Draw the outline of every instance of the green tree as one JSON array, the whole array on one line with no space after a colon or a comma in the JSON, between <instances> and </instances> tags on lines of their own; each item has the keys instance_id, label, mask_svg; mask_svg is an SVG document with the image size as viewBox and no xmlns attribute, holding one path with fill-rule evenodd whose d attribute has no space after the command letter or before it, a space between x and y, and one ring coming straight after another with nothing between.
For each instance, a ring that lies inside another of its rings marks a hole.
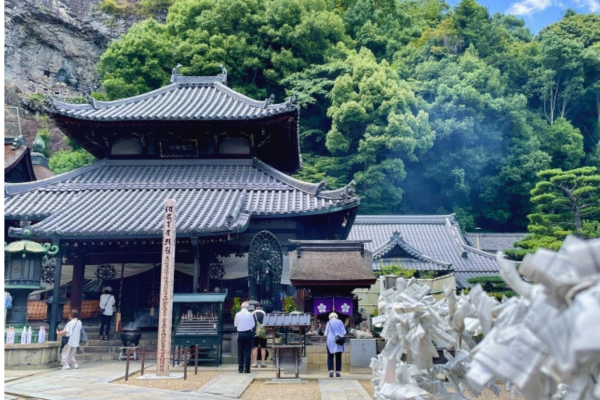
<instances>
[{"instance_id":1,"label":"green tree","mask_svg":"<svg viewBox=\"0 0 600 400\"><path fill-rule=\"evenodd\" d=\"M300 0L267 1L251 0L178 0L169 9L166 24L160 24L153 20L147 20L135 25L119 40L112 43L100 60L99 73L109 98L113 99L142 93L168 83L172 68L178 63L183 65L180 72L185 75L214 75L220 72L220 64L227 67L229 85L253 97L265 97L272 93L279 95L283 94L280 81L291 74L316 63L323 63L329 52L338 42L353 43L345 33L342 18L323 0L304 1Z\"/></svg>"},{"instance_id":2,"label":"green tree","mask_svg":"<svg viewBox=\"0 0 600 400\"><path fill-rule=\"evenodd\" d=\"M528 253L533 252L539 248L547 248L553 250L558 250L567 235L574 234L583 238L595 238L600 237L600 178L595 167L583 167L567 171L559 169L551 169L540 172L537 177L542 178L531 192L531 202L536 205L536 212L528 216L531 223L527 228L531 234L515 244L515 248L506 250L506 254L519 261Z\"/></svg>"},{"instance_id":3,"label":"green tree","mask_svg":"<svg viewBox=\"0 0 600 400\"><path fill-rule=\"evenodd\" d=\"M49 160L49 168L56 174L61 174L90 164L96 161L96 158L84 149L79 149L72 151L64 150L54 153Z\"/></svg>"},{"instance_id":4,"label":"green tree","mask_svg":"<svg viewBox=\"0 0 600 400\"><path fill-rule=\"evenodd\" d=\"M131 27L127 34L120 39L111 43L105 53L101 57L97 68L105 90L109 99L114 99L132 96L147 92L167 84L174 64L172 56L172 40L166 33L166 27L152 19L149 19Z\"/></svg>"},{"instance_id":5,"label":"green tree","mask_svg":"<svg viewBox=\"0 0 600 400\"><path fill-rule=\"evenodd\" d=\"M581 54L583 50L583 44L575 40L562 37L550 31L543 36L540 42L540 52L537 58L538 68L534 71L531 83L534 92L538 94L541 100L544 115L552 126L556 119L566 117L572 104L583 91L584 74Z\"/></svg>"},{"instance_id":6,"label":"green tree","mask_svg":"<svg viewBox=\"0 0 600 400\"><path fill-rule=\"evenodd\" d=\"M469 210L480 223L482 219L510 225L514 210L518 210L520 222L524 223L530 207L520 212L518 204L528 204L528 191L532 189L529 179L542 169L549 167L547 155L542 154L541 145L530 125L530 114L526 112L527 100L523 95L512 95L507 92L507 85L499 70L490 66L477 55L477 51L472 47L457 59L450 57L422 62L416 68L415 73L417 92L428 103L425 109L430 113L430 123L437 135L433 148L420 158L419 162L408 164L408 179L403 185L405 192L403 211L409 213L454 212ZM506 183L516 183L522 187L515 194L503 192ZM497 178L503 169L504 173L501 179Z\"/></svg>"},{"instance_id":7,"label":"green tree","mask_svg":"<svg viewBox=\"0 0 600 400\"><path fill-rule=\"evenodd\" d=\"M326 144L328 150L335 156L347 156L354 170L354 178L365 200L363 210L370 213L393 212L397 210L402 198L402 191L399 184L405 177L404 160L417 161L419 156L432 146L435 134L430 128L427 113L418 109L417 100L411 87L407 82L400 80L397 74L384 59L380 64L369 49L363 49L358 53L351 51L346 53L346 61L351 67L351 71L336 78L331 93L332 104L326 114L333 119L331 130L327 133Z\"/></svg>"},{"instance_id":8,"label":"green tree","mask_svg":"<svg viewBox=\"0 0 600 400\"><path fill-rule=\"evenodd\" d=\"M559 169L554 169L542 171L537 175L542 179L531 192L532 196L531 201L536 204L537 212L530 216L531 224L528 231L537 234L550 236L554 235L560 237L572 233L580 235L583 228L583 220L600 216L600 178L595 167L583 167L566 171Z\"/></svg>"}]
</instances>

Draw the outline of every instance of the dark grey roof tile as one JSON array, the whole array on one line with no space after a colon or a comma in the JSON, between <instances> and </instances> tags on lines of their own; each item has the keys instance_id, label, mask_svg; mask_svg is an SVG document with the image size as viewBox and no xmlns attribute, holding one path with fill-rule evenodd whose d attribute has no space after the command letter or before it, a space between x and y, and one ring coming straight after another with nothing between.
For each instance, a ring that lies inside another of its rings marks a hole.
<instances>
[{"instance_id":1,"label":"dark grey roof tile","mask_svg":"<svg viewBox=\"0 0 600 400\"><path fill-rule=\"evenodd\" d=\"M5 219L18 219L25 215L45 219L31 228L41 236L59 232L64 236L157 235L162 228L161 206L167 198L176 198L179 218L177 222L178 234L226 232L245 229L251 215L301 215L307 213L326 213L336 209L356 207L358 200L355 196L342 198L324 198L316 194L318 185L302 182L290 177L255 159L238 160L103 160L87 167L38 182L34 185L7 184L5 188Z\"/></svg>"},{"instance_id":2,"label":"dark grey roof tile","mask_svg":"<svg viewBox=\"0 0 600 400\"><path fill-rule=\"evenodd\" d=\"M186 79L179 79L167 86L141 95L114 101L94 101L90 104L70 104L53 99L51 113L63 115L78 119L100 121L153 120L216 120L257 119L274 115L295 111L297 106L289 102L277 104L267 104L263 101L254 100L243 95L226 86L223 81L214 77L185 77Z\"/></svg>"},{"instance_id":3,"label":"dark grey roof tile","mask_svg":"<svg viewBox=\"0 0 600 400\"><path fill-rule=\"evenodd\" d=\"M513 248L514 243L523 239L529 233L481 233L480 234L474 233L466 233L465 236L468 243L473 247L477 247L478 237L479 234L479 243L481 250L493 252L500 251Z\"/></svg>"},{"instance_id":4,"label":"dark grey roof tile","mask_svg":"<svg viewBox=\"0 0 600 400\"><path fill-rule=\"evenodd\" d=\"M387 215L383 216L357 216L348 238L350 240L372 240L372 242L365 245L368 250L375 251L382 248L394 238L394 233L398 233L401 239L419 254L425 256L429 259L451 264L451 268L457 272L474 272L497 273L499 267L493 255L478 250L468 245L464 239L457 221L453 215L427 215L423 216L407 215ZM414 256L415 261L421 257ZM422 267L425 264L418 264Z\"/></svg>"}]
</instances>

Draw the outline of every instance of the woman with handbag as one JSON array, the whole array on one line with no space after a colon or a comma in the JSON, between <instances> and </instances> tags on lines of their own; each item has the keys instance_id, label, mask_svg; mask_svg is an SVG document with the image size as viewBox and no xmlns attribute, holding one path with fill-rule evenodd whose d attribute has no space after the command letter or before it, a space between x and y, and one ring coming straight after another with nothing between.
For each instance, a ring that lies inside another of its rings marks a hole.
<instances>
[{"instance_id":1,"label":"woman with handbag","mask_svg":"<svg viewBox=\"0 0 600 400\"><path fill-rule=\"evenodd\" d=\"M343 322L338 319L338 315L334 312L329 314L329 321L326 326L325 333L326 338L328 363L329 377L332 378L334 371L334 354L335 356L335 364L336 377L340 377L340 373L342 364L342 354L345 350L344 347L346 330Z\"/></svg>"},{"instance_id":2,"label":"woman with handbag","mask_svg":"<svg viewBox=\"0 0 600 400\"><path fill-rule=\"evenodd\" d=\"M101 295L99 304L100 310L100 314L101 322L100 326L99 335L100 340L109 340L109 332L111 321L114 311L114 306L116 302L114 296L110 293L112 290L110 286L104 287L104 294Z\"/></svg>"},{"instance_id":3,"label":"woman with handbag","mask_svg":"<svg viewBox=\"0 0 600 400\"><path fill-rule=\"evenodd\" d=\"M76 351L80 344L81 338L82 324L78 317L78 311L74 309L70 311L70 320L62 331L57 330L57 335L62 336L62 344L63 346L61 354L62 358L63 370L69 370L71 364L75 370L79 367L75 358Z\"/></svg>"}]
</instances>

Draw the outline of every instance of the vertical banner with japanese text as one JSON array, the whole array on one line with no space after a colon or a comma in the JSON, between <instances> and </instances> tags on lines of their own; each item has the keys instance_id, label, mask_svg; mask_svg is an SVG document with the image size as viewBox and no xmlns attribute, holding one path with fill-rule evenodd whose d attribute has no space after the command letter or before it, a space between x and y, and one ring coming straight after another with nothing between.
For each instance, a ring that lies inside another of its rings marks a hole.
<instances>
[{"instance_id":1,"label":"vertical banner with japanese text","mask_svg":"<svg viewBox=\"0 0 600 400\"><path fill-rule=\"evenodd\" d=\"M157 376L169 376L170 371L169 356L171 345L172 315L172 304L174 280L175 258L176 220L176 209L175 200L169 198L164 205L164 219L162 249L162 263L160 293L160 302L157 353Z\"/></svg>"}]
</instances>

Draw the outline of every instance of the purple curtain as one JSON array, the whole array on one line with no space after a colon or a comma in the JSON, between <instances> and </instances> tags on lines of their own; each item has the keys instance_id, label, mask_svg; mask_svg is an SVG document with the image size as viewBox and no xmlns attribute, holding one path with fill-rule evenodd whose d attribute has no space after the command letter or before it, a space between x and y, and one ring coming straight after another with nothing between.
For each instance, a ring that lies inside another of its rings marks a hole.
<instances>
[{"instance_id":1,"label":"purple curtain","mask_svg":"<svg viewBox=\"0 0 600 400\"><path fill-rule=\"evenodd\" d=\"M333 309L338 313L353 316L353 301L352 297L334 297L333 300Z\"/></svg>"},{"instance_id":2,"label":"purple curtain","mask_svg":"<svg viewBox=\"0 0 600 400\"><path fill-rule=\"evenodd\" d=\"M330 313L333 309L333 297L326 297L324 298L314 298L313 300L314 304L313 309L313 315L317 315L326 313Z\"/></svg>"}]
</instances>

